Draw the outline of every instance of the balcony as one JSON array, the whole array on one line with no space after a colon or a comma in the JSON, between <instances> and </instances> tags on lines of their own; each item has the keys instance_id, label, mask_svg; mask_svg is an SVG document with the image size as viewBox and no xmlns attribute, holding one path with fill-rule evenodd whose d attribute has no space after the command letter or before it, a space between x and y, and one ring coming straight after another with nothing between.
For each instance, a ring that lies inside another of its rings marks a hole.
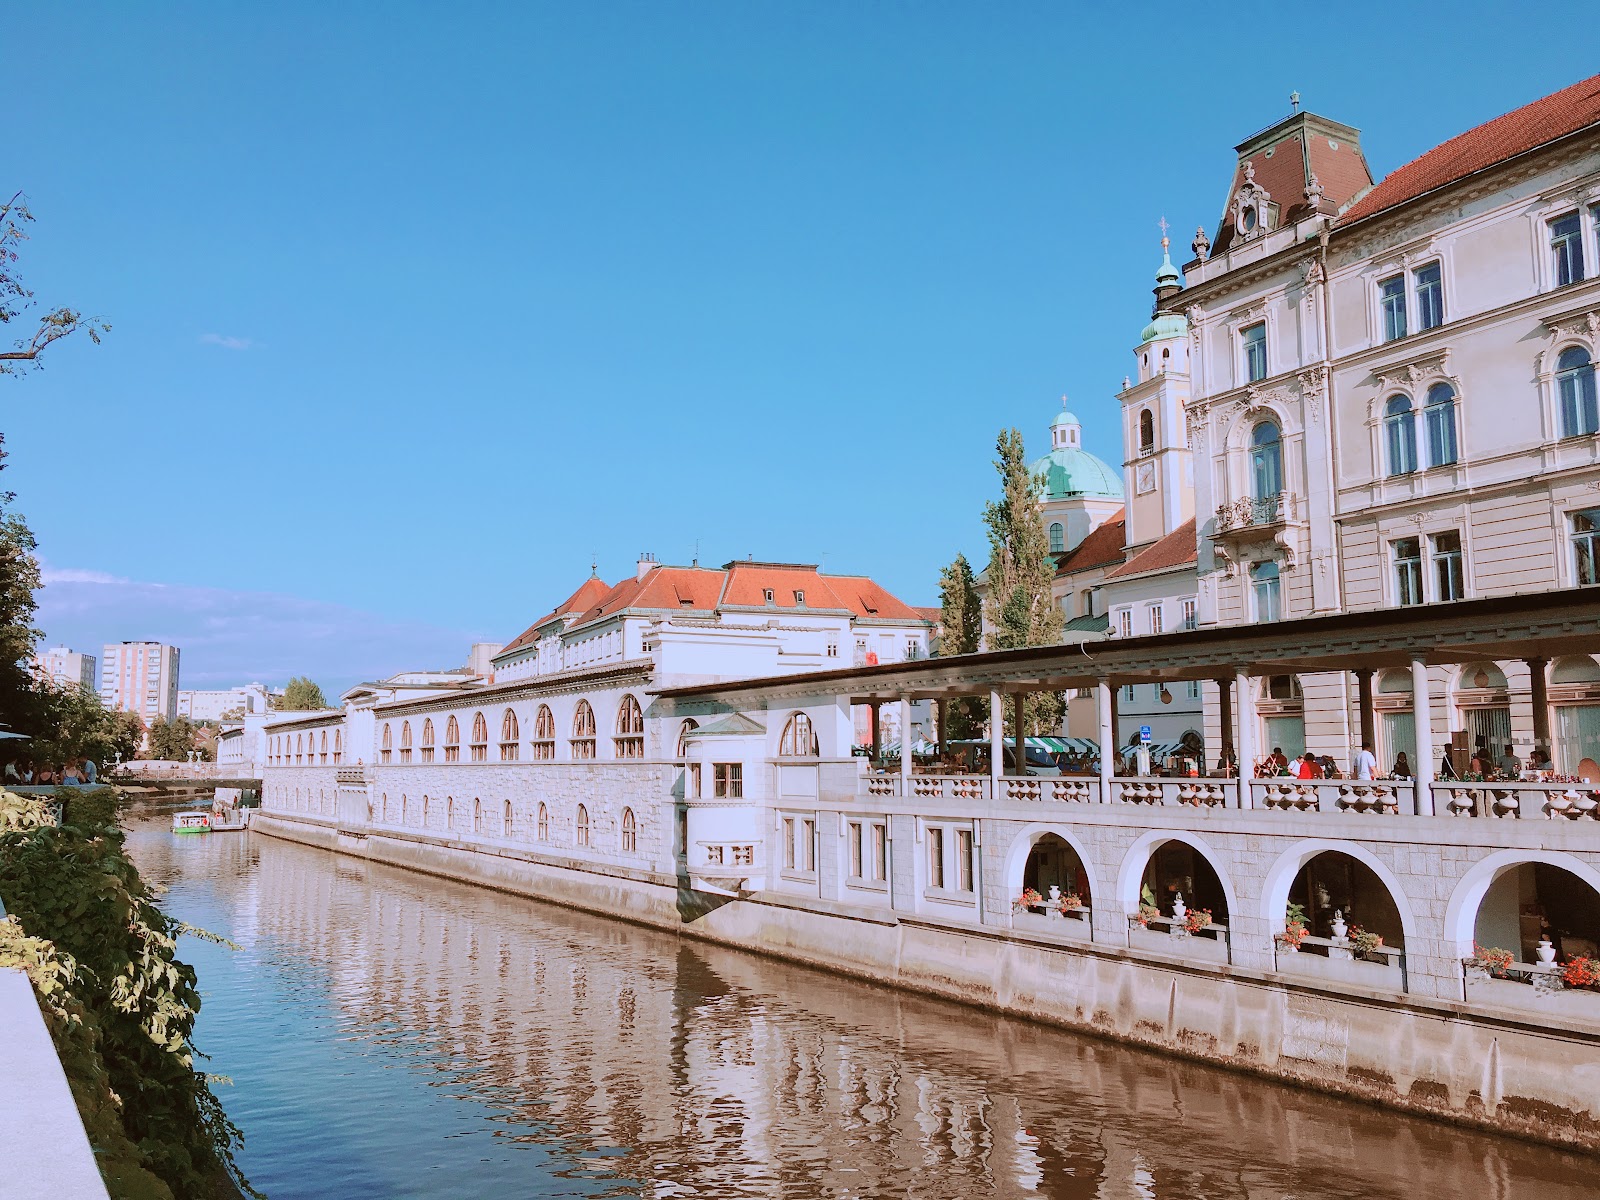
<instances>
[{"instance_id":1,"label":"balcony","mask_svg":"<svg viewBox=\"0 0 1600 1200\"><path fill-rule=\"evenodd\" d=\"M1219 505L1215 515L1215 532L1217 536L1244 533L1265 533L1297 520L1297 501L1293 493L1284 491L1268 497L1242 497Z\"/></svg>"}]
</instances>

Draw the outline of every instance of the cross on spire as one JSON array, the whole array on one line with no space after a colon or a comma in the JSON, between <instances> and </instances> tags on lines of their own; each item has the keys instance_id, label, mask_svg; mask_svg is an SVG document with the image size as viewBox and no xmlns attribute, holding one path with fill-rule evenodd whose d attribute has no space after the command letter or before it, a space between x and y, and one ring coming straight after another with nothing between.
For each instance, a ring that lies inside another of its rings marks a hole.
<instances>
[{"instance_id":1,"label":"cross on spire","mask_svg":"<svg viewBox=\"0 0 1600 1200\"><path fill-rule=\"evenodd\" d=\"M1169 226L1163 215L1158 221L1158 225L1162 233L1161 243L1164 251L1168 250L1169 242L1168 234Z\"/></svg>"}]
</instances>

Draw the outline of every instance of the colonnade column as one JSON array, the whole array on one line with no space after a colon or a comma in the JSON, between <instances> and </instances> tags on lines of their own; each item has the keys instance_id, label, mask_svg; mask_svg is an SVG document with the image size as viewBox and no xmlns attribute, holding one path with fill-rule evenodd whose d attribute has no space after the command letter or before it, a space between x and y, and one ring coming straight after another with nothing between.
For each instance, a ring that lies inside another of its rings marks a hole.
<instances>
[{"instance_id":1,"label":"colonnade column","mask_svg":"<svg viewBox=\"0 0 1600 1200\"><path fill-rule=\"evenodd\" d=\"M1433 737L1431 694L1427 665L1421 658L1411 660L1413 712L1417 758L1414 768L1417 815L1433 815L1434 809L1431 785L1435 777L1437 757Z\"/></svg>"},{"instance_id":2,"label":"colonnade column","mask_svg":"<svg viewBox=\"0 0 1600 1200\"><path fill-rule=\"evenodd\" d=\"M1014 770L1017 775L1024 776L1028 773L1026 764L1024 723L1026 694L1019 691L1013 695L1014 731Z\"/></svg>"},{"instance_id":3,"label":"colonnade column","mask_svg":"<svg viewBox=\"0 0 1600 1200\"><path fill-rule=\"evenodd\" d=\"M1220 759L1225 762L1236 762L1233 724L1232 681L1226 677L1220 677L1214 681L1219 692L1220 752Z\"/></svg>"},{"instance_id":4,"label":"colonnade column","mask_svg":"<svg viewBox=\"0 0 1600 1200\"><path fill-rule=\"evenodd\" d=\"M1109 742L1113 751L1111 768L1115 769L1115 754L1120 748L1120 717L1117 687L1108 678L1107 682L1110 710L1110 735Z\"/></svg>"},{"instance_id":5,"label":"colonnade column","mask_svg":"<svg viewBox=\"0 0 1600 1200\"><path fill-rule=\"evenodd\" d=\"M900 732L900 766L901 798L911 797L911 782L913 759L913 734L911 722L911 699L903 694L898 701Z\"/></svg>"},{"instance_id":6,"label":"colonnade column","mask_svg":"<svg viewBox=\"0 0 1600 1200\"><path fill-rule=\"evenodd\" d=\"M995 800L1000 798L1000 780L1003 775L1003 730L1004 718L1002 694L997 690L990 690L990 735L992 795Z\"/></svg>"},{"instance_id":7,"label":"colonnade column","mask_svg":"<svg viewBox=\"0 0 1600 1200\"><path fill-rule=\"evenodd\" d=\"M881 758L881 724L880 701L874 699L869 703L871 742L871 760L875 763Z\"/></svg>"},{"instance_id":8,"label":"colonnade column","mask_svg":"<svg viewBox=\"0 0 1600 1200\"><path fill-rule=\"evenodd\" d=\"M947 700L942 697L935 701L938 740L937 749L940 760L944 760L948 752L948 738L946 725L947 717Z\"/></svg>"},{"instance_id":9,"label":"colonnade column","mask_svg":"<svg viewBox=\"0 0 1600 1200\"><path fill-rule=\"evenodd\" d=\"M1103 678L1096 681L1096 692L1100 748L1099 771L1101 795L1100 802L1106 803L1110 802L1115 749L1114 712L1110 681Z\"/></svg>"},{"instance_id":10,"label":"colonnade column","mask_svg":"<svg viewBox=\"0 0 1600 1200\"><path fill-rule=\"evenodd\" d=\"M1240 808L1245 809L1254 808L1250 782L1253 777L1256 757L1256 726L1257 720L1254 691L1251 677L1243 667L1236 672L1235 681L1238 699L1238 734L1236 746L1237 752Z\"/></svg>"},{"instance_id":11,"label":"colonnade column","mask_svg":"<svg viewBox=\"0 0 1600 1200\"><path fill-rule=\"evenodd\" d=\"M1544 751L1549 765L1553 766L1553 749L1550 736L1550 709L1548 695L1548 658L1532 658L1525 661L1530 673L1533 732L1533 739L1535 747Z\"/></svg>"},{"instance_id":12,"label":"colonnade column","mask_svg":"<svg viewBox=\"0 0 1600 1200\"><path fill-rule=\"evenodd\" d=\"M1373 698L1373 686L1374 670L1370 668L1357 668L1355 672L1358 688L1358 702L1360 738L1363 744L1370 744L1376 750L1375 720Z\"/></svg>"}]
</instances>

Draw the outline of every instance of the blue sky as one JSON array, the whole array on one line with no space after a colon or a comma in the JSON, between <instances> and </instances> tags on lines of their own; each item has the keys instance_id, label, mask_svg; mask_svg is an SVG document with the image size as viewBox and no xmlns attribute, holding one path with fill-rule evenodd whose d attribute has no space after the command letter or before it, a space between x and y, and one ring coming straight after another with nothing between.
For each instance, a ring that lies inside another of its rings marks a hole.
<instances>
[{"instance_id":1,"label":"blue sky","mask_svg":"<svg viewBox=\"0 0 1600 1200\"><path fill-rule=\"evenodd\" d=\"M0 382L10 486L39 537L51 580L42 597L45 632L78 647L150 635L181 644L188 687L309 673L332 686L407 666L457 664L471 639L507 640L598 566L614 580L645 550L671 563L755 555L874 575L909 602L933 603L938 569L960 549L981 563L994 434L1017 424L1038 453L1062 393L1085 421L1088 447L1117 462L1115 394L1148 311L1162 215L1184 251L1197 223L1215 231L1236 141L1283 115L1296 88L1310 109L1357 126L1378 175L1453 134L1592 72L1584 39L1482 38L1501 8L1346 8L1323 28L1275 6L1233 5L1221 21L1182 6L851 4L123 5L89 3L8 13L8 133L0 186L26 191L38 220L22 266L41 298L103 313L115 327L103 346L61 345L42 374Z\"/></svg>"}]
</instances>

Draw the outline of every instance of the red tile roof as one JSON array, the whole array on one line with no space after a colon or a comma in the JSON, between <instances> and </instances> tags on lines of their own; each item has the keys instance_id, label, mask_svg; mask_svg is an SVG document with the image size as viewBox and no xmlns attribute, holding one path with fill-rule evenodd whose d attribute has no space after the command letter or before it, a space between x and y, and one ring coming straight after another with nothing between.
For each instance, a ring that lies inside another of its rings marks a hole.
<instances>
[{"instance_id":1,"label":"red tile roof","mask_svg":"<svg viewBox=\"0 0 1600 1200\"><path fill-rule=\"evenodd\" d=\"M1197 560L1196 523L1192 518L1172 532L1160 539L1120 567L1108 573L1107 580L1178 568L1194 564Z\"/></svg>"},{"instance_id":2,"label":"red tile roof","mask_svg":"<svg viewBox=\"0 0 1600 1200\"><path fill-rule=\"evenodd\" d=\"M1297 113L1239 145L1235 174L1226 200L1229 206L1246 181L1246 162L1253 168L1255 183L1269 194L1270 202L1279 206L1278 228L1286 227L1318 211L1331 214L1371 185L1373 179L1360 147L1358 131L1310 113ZM1211 252L1222 253L1232 242L1235 231L1230 212L1225 209ZM1306 199L1312 174L1316 177L1323 198L1315 208Z\"/></svg>"},{"instance_id":3,"label":"red tile roof","mask_svg":"<svg viewBox=\"0 0 1600 1200\"><path fill-rule=\"evenodd\" d=\"M936 626L942 622L942 606L912 606L915 613L923 619Z\"/></svg>"},{"instance_id":4,"label":"red tile roof","mask_svg":"<svg viewBox=\"0 0 1600 1200\"><path fill-rule=\"evenodd\" d=\"M575 629L625 610L692 611L710 612L725 607L771 608L789 612L812 610L848 611L857 618L914 622L921 620L937 621L938 608L929 619L867 577L822 575L815 565L734 561L722 569L660 566L610 586L595 577L586 581L572 596L509 643L497 658L536 642L544 627L558 617L571 617L566 629ZM766 589L774 591L773 605L765 603ZM796 603L795 592L804 593L805 604Z\"/></svg>"},{"instance_id":5,"label":"red tile roof","mask_svg":"<svg viewBox=\"0 0 1600 1200\"><path fill-rule=\"evenodd\" d=\"M536 642L541 628L561 616L583 611L612 589L597 577L591 576L573 593L553 610L535 622L504 647L498 657Z\"/></svg>"},{"instance_id":6,"label":"red tile roof","mask_svg":"<svg viewBox=\"0 0 1600 1200\"><path fill-rule=\"evenodd\" d=\"M1339 224L1344 225L1370 217L1557 139L1600 122L1600 75L1593 76L1478 126L1442 144L1394 171L1342 215Z\"/></svg>"},{"instance_id":7,"label":"red tile roof","mask_svg":"<svg viewBox=\"0 0 1600 1200\"><path fill-rule=\"evenodd\" d=\"M1123 560L1126 528L1125 509L1120 509L1113 517L1093 529L1078 546L1058 560L1056 573L1058 577L1085 570L1119 563Z\"/></svg>"}]
</instances>

